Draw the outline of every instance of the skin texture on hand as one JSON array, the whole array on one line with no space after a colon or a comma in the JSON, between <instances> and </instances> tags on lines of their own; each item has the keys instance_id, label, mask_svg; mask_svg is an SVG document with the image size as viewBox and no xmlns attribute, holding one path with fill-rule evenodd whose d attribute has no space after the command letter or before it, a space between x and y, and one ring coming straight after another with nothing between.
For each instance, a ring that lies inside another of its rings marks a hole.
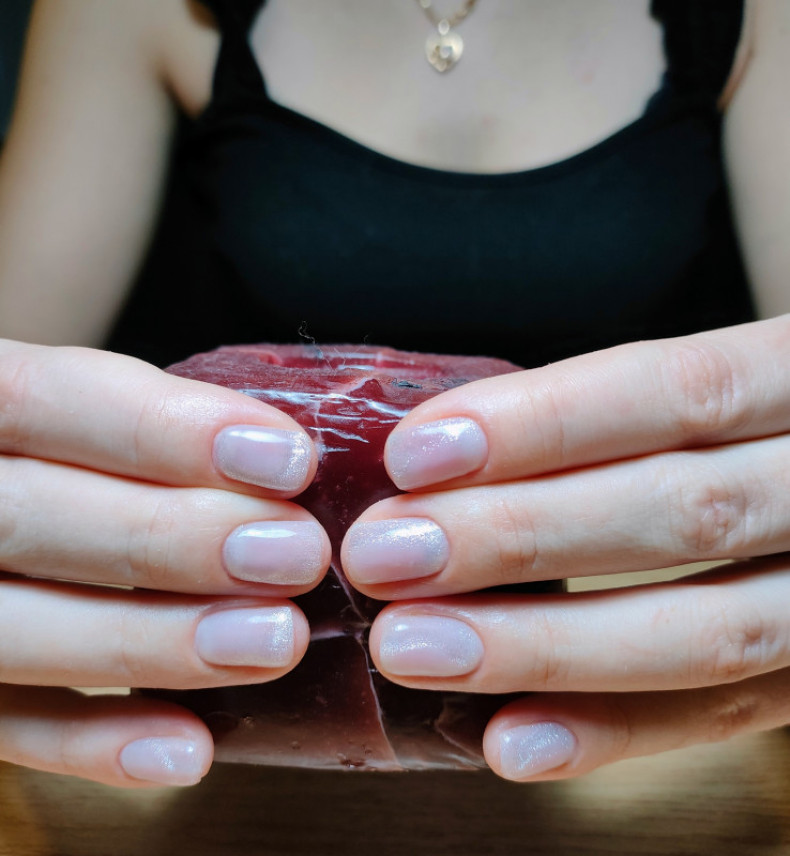
<instances>
[{"instance_id":1,"label":"skin texture on hand","mask_svg":"<svg viewBox=\"0 0 790 856\"><path fill-rule=\"evenodd\" d=\"M67 687L129 686L191 688L266 682L291 671L306 650L310 632L302 612L287 599L315 587L327 569L330 550L326 533L310 514L288 500L311 482L317 463L315 448L306 433L284 413L232 391L171 376L131 358L84 349L39 347L0 340L0 509L0 587L0 759L127 787L192 784L205 774L213 754L211 735L195 715L161 700L80 695Z\"/></svg>"},{"instance_id":2,"label":"skin texture on hand","mask_svg":"<svg viewBox=\"0 0 790 856\"><path fill-rule=\"evenodd\" d=\"M505 707L490 722L485 739L486 758L496 772L516 781L574 776L618 759L779 725L790 720L790 624L784 608L790 589L790 562L781 555L790 547L790 318L784 317L678 339L626 345L533 370L482 381L443 394L410 412L390 436L385 457L392 477L412 493L384 500L371 508L349 529L344 549L346 575L364 594L397 602L384 608L371 631L371 651L381 672L395 682L414 687L481 692L537 692ZM473 593L484 586L668 567L692 560L740 560L699 576L668 583L603 592L526 596ZM358 548L373 532L382 533L378 552Z\"/></svg>"}]
</instances>

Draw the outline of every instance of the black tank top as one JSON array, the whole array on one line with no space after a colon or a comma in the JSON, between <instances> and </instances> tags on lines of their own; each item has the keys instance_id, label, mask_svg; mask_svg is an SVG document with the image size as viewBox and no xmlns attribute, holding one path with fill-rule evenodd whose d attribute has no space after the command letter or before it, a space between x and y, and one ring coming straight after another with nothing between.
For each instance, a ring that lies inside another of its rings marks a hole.
<instances>
[{"instance_id":1,"label":"black tank top","mask_svg":"<svg viewBox=\"0 0 790 856\"><path fill-rule=\"evenodd\" d=\"M147 260L107 346L162 364L226 343L300 341L371 343L418 350L498 355L528 367L628 340L674 335L750 320L752 307L732 225L721 160L719 115L714 104L732 63L742 15L742 0L654 0L653 13L664 25L667 71L661 88L638 120L586 151L555 164L521 172L487 175L450 172L411 165L381 154L270 100L247 37L262 0L204 0L217 17L222 36L211 104L197 120L182 122L160 226Z\"/></svg>"}]
</instances>

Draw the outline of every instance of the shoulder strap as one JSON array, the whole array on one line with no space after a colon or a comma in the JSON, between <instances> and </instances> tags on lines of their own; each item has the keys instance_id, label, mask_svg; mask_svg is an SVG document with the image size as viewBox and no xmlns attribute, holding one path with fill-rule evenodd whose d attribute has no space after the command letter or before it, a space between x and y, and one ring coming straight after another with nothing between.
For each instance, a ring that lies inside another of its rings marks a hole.
<instances>
[{"instance_id":1,"label":"shoulder strap","mask_svg":"<svg viewBox=\"0 0 790 856\"><path fill-rule=\"evenodd\" d=\"M667 61L667 74L674 90L680 94L700 97L714 104L723 89L731 70L741 31L744 0L652 0L651 10L653 15L664 26L664 42Z\"/></svg>"},{"instance_id":2,"label":"shoulder strap","mask_svg":"<svg viewBox=\"0 0 790 856\"><path fill-rule=\"evenodd\" d=\"M221 36L221 45L214 72L212 104L214 108L251 95L258 96L266 92L265 84L259 67L249 42L250 29L265 0L200 0L215 15Z\"/></svg>"}]
</instances>

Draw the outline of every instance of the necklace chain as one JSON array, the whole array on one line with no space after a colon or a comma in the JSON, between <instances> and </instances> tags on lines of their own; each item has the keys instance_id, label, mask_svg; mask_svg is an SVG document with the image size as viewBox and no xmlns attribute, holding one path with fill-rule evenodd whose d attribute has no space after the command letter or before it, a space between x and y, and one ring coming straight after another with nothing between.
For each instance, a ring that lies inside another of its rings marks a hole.
<instances>
[{"instance_id":1,"label":"necklace chain","mask_svg":"<svg viewBox=\"0 0 790 856\"><path fill-rule=\"evenodd\" d=\"M418 4L423 10L431 22L439 31L443 35L466 18L471 12L478 0L466 0L463 6L450 16L442 16L438 15L433 7L433 0L417 0Z\"/></svg>"}]
</instances>

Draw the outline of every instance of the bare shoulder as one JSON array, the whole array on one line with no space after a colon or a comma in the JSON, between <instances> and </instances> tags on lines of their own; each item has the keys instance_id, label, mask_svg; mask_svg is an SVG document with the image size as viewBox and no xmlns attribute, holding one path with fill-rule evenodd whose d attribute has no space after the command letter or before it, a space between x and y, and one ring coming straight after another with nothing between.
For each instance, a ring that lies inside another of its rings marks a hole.
<instances>
[{"instance_id":1,"label":"bare shoulder","mask_svg":"<svg viewBox=\"0 0 790 856\"><path fill-rule=\"evenodd\" d=\"M101 341L129 286L153 228L167 168L177 106L196 113L207 99L218 38L212 20L195 0L35 0L14 113L0 164L0 324L6 336L40 342L93 344Z\"/></svg>"},{"instance_id":2,"label":"bare shoulder","mask_svg":"<svg viewBox=\"0 0 790 856\"><path fill-rule=\"evenodd\" d=\"M216 24L208 8L197 0L153 0L153 4L159 7L155 48L158 52L164 76L171 91L182 109L190 115L195 115L203 109L210 99L212 77L219 45L219 35Z\"/></svg>"},{"instance_id":3,"label":"bare shoulder","mask_svg":"<svg viewBox=\"0 0 790 856\"><path fill-rule=\"evenodd\" d=\"M787 46L790 41L790 5L784 0L745 0L742 30L731 73L720 99L720 107L726 110L743 81L752 62L759 57L760 62L778 62L788 57Z\"/></svg>"},{"instance_id":4,"label":"bare shoulder","mask_svg":"<svg viewBox=\"0 0 790 856\"><path fill-rule=\"evenodd\" d=\"M785 0L749 0L747 12L750 16L748 42L744 48L743 70L726 106L724 130L725 153L732 195L741 242L759 313L765 318L790 311L790 247L785 237L790 226L790 117L787 110L787 81L790 74L790 4Z\"/></svg>"},{"instance_id":5,"label":"bare shoulder","mask_svg":"<svg viewBox=\"0 0 790 856\"><path fill-rule=\"evenodd\" d=\"M137 78L143 72L158 80L183 110L194 114L204 106L210 96L211 76L219 41L215 23L207 7L197 0L43 0L36 0L32 14L27 53L36 55L36 65L44 74L65 72L78 76L83 70L86 76L95 76L97 67L105 74L117 68L127 73L132 65ZM115 80L104 77L105 85L112 86Z\"/></svg>"}]
</instances>

